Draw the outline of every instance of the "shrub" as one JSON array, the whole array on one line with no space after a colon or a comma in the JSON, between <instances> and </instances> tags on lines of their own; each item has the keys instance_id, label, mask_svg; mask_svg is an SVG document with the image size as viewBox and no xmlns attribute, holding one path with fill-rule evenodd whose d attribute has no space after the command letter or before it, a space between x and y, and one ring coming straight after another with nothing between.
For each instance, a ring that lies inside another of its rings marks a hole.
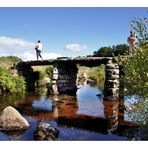
<instances>
[{"instance_id":1,"label":"shrub","mask_svg":"<svg viewBox=\"0 0 148 148\"><path fill-rule=\"evenodd\" d=\"M51 65L47 67L45 71L46 73L47 75L48 73L49 78L52 79L53 73L53 65L52 67Z\"/></svg>"},{"instance_id":2,"label":"shrub","mask_svg":"<svg viewBox=\"0 0 148 148\"><path fill-rule=\"evenodd\" d=\"M9 73L9 70L0 67L0 89L5 92L24 92L26 89L26 85L23 77L17 77L12 75L10 71Z\"/></svg>"},{"instance_id":3,"label":"shrub","mask_svg":"<svg viewBox=\"0 0 148 148\"><path fill-rule=\"evenodd\" d=\"M136 49L136 51L131 51L131 52L130 56L127 56L121 59L119 59L119 66L120 64L123 68L124 74L125 75L121 77L121 79L123 82L128 91L128 95L136 94L140 96L144 96L146 95L146 91L148 87L148 69L147 64L148 66L148 59L147 61L148 55L146 54L145 54L144 50L140 49Z\"/></svg>"}]
</instances>

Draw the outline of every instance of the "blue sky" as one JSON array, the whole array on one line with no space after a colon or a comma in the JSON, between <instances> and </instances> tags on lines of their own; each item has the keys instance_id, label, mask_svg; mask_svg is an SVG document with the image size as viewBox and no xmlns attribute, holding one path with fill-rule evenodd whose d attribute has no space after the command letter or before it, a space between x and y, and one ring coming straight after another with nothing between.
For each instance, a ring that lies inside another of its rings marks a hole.
<instances>
[{"instance_id":1,"label":"blue sky","mask_svg":"<svg viewBox=\"0 0 148 148\"><path fill-rule=\"evenodd\" d=\"M86 55L91 54L96 50L103 46L110 46L123 43L127 43L127 37L129 36L130 26L129 21L135 17L140 16L143 18L148 16L146 8L106 8L95 7L89 8L85 7L81 8L74 8L70 7L66 8L61 7L55 8L56 7L41 8L37 7L27 8L21 8L23 7L16 8L14 7L10 8L1 7L0 10L0 56L15 55L20 57L24 60L36 60L35 54L34 47L36 41L39 40L42 42L44 49L42 53L44 59L52 58L56 58L58 56L68 56L73 57Z\"/></svg>"}]
</instances>

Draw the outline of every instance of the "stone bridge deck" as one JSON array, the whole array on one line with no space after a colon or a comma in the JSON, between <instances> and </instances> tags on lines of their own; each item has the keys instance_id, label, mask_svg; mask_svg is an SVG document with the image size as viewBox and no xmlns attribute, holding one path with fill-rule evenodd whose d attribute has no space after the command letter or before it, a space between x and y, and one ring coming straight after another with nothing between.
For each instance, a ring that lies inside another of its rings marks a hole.
<instances>
[{"instance_id":1,"label":"stone bridge deck","mask_svg":"<svg viewBox=\"0 0 148 148\"><path fill-rule=\"evenodd\" d=\"M108 61L114 59L111 57L90 57L72 58L62 57L60 58L55 59L43 60L39 60L31 61L21 62L17 65L22 66L33 66L48 65L52 65L56 63L68 63L66 62L70 63L79 64L82 66L84 66L93 67L98 66L102 64L106 64Z\"/></svg>"}]
</instances>

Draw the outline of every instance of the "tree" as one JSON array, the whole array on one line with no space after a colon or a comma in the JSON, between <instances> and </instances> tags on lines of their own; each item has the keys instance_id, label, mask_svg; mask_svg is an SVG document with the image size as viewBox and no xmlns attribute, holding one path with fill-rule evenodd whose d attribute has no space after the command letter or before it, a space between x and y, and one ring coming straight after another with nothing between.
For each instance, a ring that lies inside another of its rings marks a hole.
<instances>
[{"instance_id":1,"label":"tree","mask_svg":"<svg viewBox=\"0 0 148 148\"><path fill-rule=\"evenodd\" d=\"M113 52L111 47L101 47L100 50L99 48L97 52L96 50L93 54L94 56L105 57L112 57L113 56Z\"/></svg>"},{"instance_id":2,"label":"tree","mask_svg":"<svg viewBox=\"0 0 148 148\"><path fill-rule=\"evenodd\" d=\"M110 46L108 47L102 47L99 49L97 50L99 51L94 51L93 56L96 56L99 57L97 56L102 57L112 57L114 53L115 56L121 55L125 55L124 54L129 51L129 46L125 44L119 44L115 46L114 44L111 48Z\"/></svg>"},{"instance_id":3,"label":"tree","mask_svg":"<svg viewBox=\"0 0 148 148\"><path fill-rule=\"evenodd\" d=\"M138 37L139 45L140 47L144 46L146 46L144 47L148 49L148 30L147 32L148 19L146 18L142 19L141 17L136 18L138 19L134 18L130 23L132 28L135 32L136 34L137 39Z\"/></svg>"},{"instance_id":4,"label":"tree","mask_svg":"<svg viewBox=\"0 0 148 148\"><path fill-rule=\"evenodd\" d=\"M129 51L129 46L125 44L119 44L114 47L115 49L114 50L114 54L115 56L122 55L123 55Z\"/></svg>"}]
</instances>

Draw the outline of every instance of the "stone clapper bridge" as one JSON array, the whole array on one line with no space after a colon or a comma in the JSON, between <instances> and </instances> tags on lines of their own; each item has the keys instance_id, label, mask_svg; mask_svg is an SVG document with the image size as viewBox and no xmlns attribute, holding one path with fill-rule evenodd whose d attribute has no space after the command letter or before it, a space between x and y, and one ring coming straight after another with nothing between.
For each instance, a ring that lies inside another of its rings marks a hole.
<instances>
[{"instance_id":1,"label":"stone clapper bridge","mask_svg":"<svg viewBox=\"0 0 148 148\"><path fill-rule=\"evenodd\" d=\"M40 120L47 119L53 119L53 118L57 119L58 124L62 125L78 127L98 131L105 132L109 133L114 131L118 132L122 134L122 130L127 128L131 129L132 125L131 122L124 120L124 101L121 101L121 98L119 98L119 89L122 84L118 82L121 74L118 64L114 62L114 57L92 57L70 58L63 57L61 58L53 59L38 61L32 61L22 62L18 63L17 67L18 71L25 77L27 83L28 89L35 89L35 83L37 79L37 73L33 71L32 66L50 65L54 66L53 74L52 85L57 87L56 88L55 94L55 98L58 93L60 95L65 94L72 95L72 97L76 95L77 89L77 84L76 86L78 68L77 67L77 63L81 66L94 67L102 65L100 64L105 64L105 70L106 76L103 95L104 93L103 101L105 118L99 117L94 117L90 115L77 114L78 105L75 99L75 107L70 107L66 105L60 104L60 102L58 107L52 106L53 112L43 112L43 114L38 117ZM36 115L33 110L29 110L32 115ZM72 99L67 99L68 102ZM56 116L58 111L58 117ZM71 114L66 113L70 112ZM21 104L21 108L23 107Z\"/></svg>"},{"instance_id":2,"label":"stone clapper bridge","mask_svg":"<svg viewBox=\"0 0 148 148\"><path fill-rule=\"evenodd\" d=\"M52 91L56 94L61 94L76 95L77 87L76 83L77 79L77 74L78 70L77 65L78 64L81 66L94 67L102 65L100 64L105 64L106 66L105 70L106 74L105 84L104 91L104 98L108 99L111 98L118 97L119 93L119 68L118 64L113 62L113 58L111 57L83 57L73 58L61 57L61 58L45 60L38 61L40 60L33 61L19 62L17 66L18 73L22 74L25 78L27 85L28 89L31 90L35 89L35 81L40 78L38 78L37 73L33 71L32 66L50 65L54 66L52 83L54 87L54 91Z\"/></svg>"}]
</instances>

